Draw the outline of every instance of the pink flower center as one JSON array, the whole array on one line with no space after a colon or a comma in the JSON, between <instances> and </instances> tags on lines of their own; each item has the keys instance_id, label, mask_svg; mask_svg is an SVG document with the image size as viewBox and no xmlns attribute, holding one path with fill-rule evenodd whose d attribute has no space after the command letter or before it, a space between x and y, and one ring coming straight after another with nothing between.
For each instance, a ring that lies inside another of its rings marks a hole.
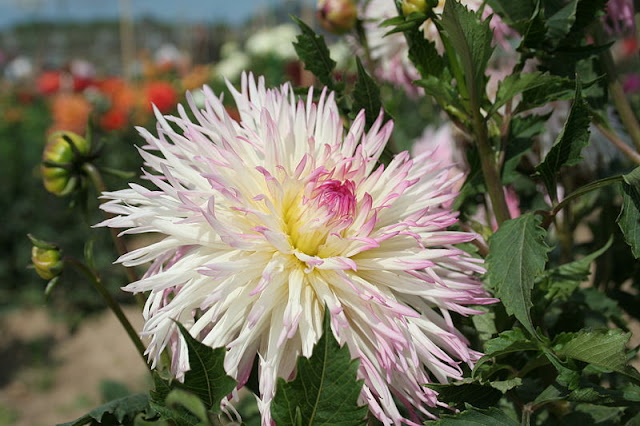
<instances>
[{"instance_id":1,"label":"pink flower center","mask_svg":"<svg viewBox=\"0 0 640 426\"><path fill-rule=\"evenodd\" d=\"M312 196L320 208L324 207L332 217L338 219L350 217L355 213L356 205L356 198L354 194L355 189L355 185L353 181L349 180L342 182L338 180L329 179L324 181L314 189Z\"/></svg>"}]
</instances>

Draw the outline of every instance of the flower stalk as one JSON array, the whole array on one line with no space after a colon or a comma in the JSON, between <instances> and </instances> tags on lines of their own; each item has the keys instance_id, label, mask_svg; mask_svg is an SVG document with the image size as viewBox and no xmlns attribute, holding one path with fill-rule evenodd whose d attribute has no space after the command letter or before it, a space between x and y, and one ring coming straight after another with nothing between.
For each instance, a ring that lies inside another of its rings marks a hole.
<instances>
[{"instance_id":1,"label":"flower stalk","mask_svg":"<svg viewBox=\"0 0 640 426\"><path fill-rule=\"evenodd\" d=\"M147 362L144 354L145 348L137 333L125 315L118 303L111 295L104 286L100 278L84 263L70 257L64 257L64 262L73 266L80 272L84 274L101 296L105 302L117 318L129 337L146 366L150 368Z\"/></svg>"}]
</instances>

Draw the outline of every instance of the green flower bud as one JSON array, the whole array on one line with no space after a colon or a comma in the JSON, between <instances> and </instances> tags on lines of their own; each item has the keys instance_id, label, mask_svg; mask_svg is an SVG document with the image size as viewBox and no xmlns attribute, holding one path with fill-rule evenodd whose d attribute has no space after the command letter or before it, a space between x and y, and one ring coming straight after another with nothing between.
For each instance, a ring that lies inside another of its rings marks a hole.
<instances>
[{"instance_id":1,"label":"green flower bud","mask_svg":"<svg viewBox=\"0 0 640 426\"><path fill-rule=\"evenodd\" d=\"M79 172L81 163L85 160L90 148L88 141L84 138L72 132L66 131L52 133L43 151L43 163L41 167L41 172L44 185L47 191L59 196L63 196L72 192L78 185L80 178Z\"/></svg>"},{"instance_id":2,"label":"green flower bud","mask_svg":"<svg viewBox=\"0 0 640 426\"><path fill-rule=\"evenodd\" d=\"M402 3L402 10L404 15L406 16L414 12L426 12L427 6L426 0L403 0Z\"/></svg>"},{"instance_id":3,"label":"green flower bud","mask_svg":"<svg viewBox=\"0 0 640 426\"><path fill-rule=\"evenodd\" d=\"M57 276L62 272L63 266L62 253L57 247L53 248L42 248L34 245L32 248L32 255L31 259L37 273L40 277L46 280L50 280Z\"/></svg>"},{"instance_id":4,"label":"green flower bud","mask_svg":"<svg viewBox=\"0 0 640 426\"><path fill-rule=\"evenodd\" d=\"M444 3L444 0L403 0L401 4L402 10L404 15L406 16L412 13L417 12L425 13L430 10L438 6L440 2Z\"/></svg>"},{"instance_id":5,"label":"green flower bud","mask_svg":"<svg viewBox=\"0 0 640 426\"><path fill-rule=\"evenodd\" d=\"M357 7L354 0L318 0L317 7L317 14L319 22L324 29L335 34L342 34L347 32L354 28L357 20Z\"/></svg>"}]
</instances>

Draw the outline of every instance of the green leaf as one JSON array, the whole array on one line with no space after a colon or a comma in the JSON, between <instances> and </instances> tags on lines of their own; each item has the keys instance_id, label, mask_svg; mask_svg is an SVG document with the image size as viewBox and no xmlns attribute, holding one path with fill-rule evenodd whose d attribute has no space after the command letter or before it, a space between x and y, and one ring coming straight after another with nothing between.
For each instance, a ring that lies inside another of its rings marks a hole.
<instances>
[{"instance_id":1,"label":"green leaf","mask_svg":"<svg viewBox=\"0 0 640 426\"><path fill-rule=\"evenodd\" d=\"M201 399L207 408L215 413L220 413L220 401L234 390L237 384L235 380L227 375L223 365L226 352L224 347L215 349L203 344L192 337L187 329L180 324L176 323L187 345L188 350L190 370L186 372L183 383L175 383L176 387L182 388L195 394Z\"/></svg>"},{"instance_id":2,"label":"green leaf","mask_svg":"<svg viewBox=\"0 0 640 426\"><path fill-rule=\"evenodd\" d=\"M534 12L535 8L534 1L530 0L521 0L517 1L511 0L488 0L488 3L496 14L497 14L502 18L504 22L513 27L522 30L524 27L524 23L530 19Z\"/></svg>"},{"instance_id":3,"label":"green leaf","mask_svg":"<svg viewBox=\"0 0 640 426\"><path fill-rule=\"evenodd\" d=\"M624 181L622 184L623 198L623 202L621 211L617 221L627 243L631 247L633 256L637 259L640 258L640 166L631 172L623 177Z\"/></svg>"},{"instance_id":4,"label":"green leaf","mask_svg":"<svg viewBox=\"0 0 640 426\"><path fill-rule=\"evenodd\" d=\"M331 59L329 50L324 40L324 37L315 33L312 29L301 20L295 16L291 16L301 29L302 33L297 36L297 41L293 43L294 48L298 56L305 64L305 68L314 74L322 84L333 90L338 89L333 79L332 73L337 63Z\"/></svg>"},{"instance_id":5,"label":"green leaf","mask_svg":"<svg viewBox=\"0 0 640 426\"><path fill-rule=\"evenodd\" d=\"M522 88L522 99L514 111L515 114L545 105L551 102L572 99L575 93L575 83L566 78L547 74L540 75L546 83L542 85L537 85L533 81L530 87ZM520 83L517 77L512 77L514 81L510 84L513 88L505 87L503 96L506 96L508 92L520 88L529 78Z\"/></svg>"},{"instance_id":6,"label":"green leaf","mask_svg":"<svg viewBox=\"0 0 640 426\"><path fill-rule=\"evenodd\" d=\"M425 386L437 392L439 401L454 405L459 408L463 408L466 402L476 408L488 408L496 404L502 396L502 392L490 386L485 385L467 380L466 381L456 382L449 384L426 384Z\"/></svg>"},{"instance_id":7,"label":"green leaf","mask_svg":"<svg viewBox=\"0 0 640 426\"><path fill-rule=\"evenodd\" d=\"M153 378L155 387L150 393L151 399L150 403L151 407L156 413L160 415L161 419L170 420L178 426L193 426L198 424L199 422L198 418L184 408L175 406L171 407L168 406L166 400L168 396L178 383L176 382L170 383L159 375L157 372L153 372Z\"/></svg>"},{"instance_id":8,"label":"green leaf","mask_svg":"<svg viewBox=\"0 0 640 426\"><path fill-rule=\"evenodd\" d=\"M329 312L325 309L324 332L315 347L311 358L299 357L297 365L297 375L293 381L287 382L283 379L278 379L276 394L273 400L271 411L273 418L278 426L302 424L303 425L362 425L367 411L367 407L359 407L357 401L360 394L363 382L356 379L359 361L351 359L350 352L346 346L341 348L331 332Z\"/></svg>"},{"instance_id":9,"label":"green leaf","mask_svg":"<svg viewBox=\"0 0 640 426\"><path fill-rule=\"evenodd\" d=\"M554 201L557 197L556 177L562 166L569 166L577 164L581 160L580 151L589 143L589 135L590 111L588 105L581 96L581 87L579 81L576 84L575 98L568 117L563 129L555 143L541 164L536 167L536 174L541 177L546 187L549 194Z\"/></svg>"},{"instance_id":10,"label":"green leaf","mask_svg":"<svg viewBox=\"0 0 640 426\"><path fill-rule=\"evenodd\" d=\"M535 107L545 104L547 99L554 99L557 97L568 99L574 92L574 86L568 79L546 73L532 72L534 73L518 73L507 76L499 85L495 101L488 113L490 116L509 100L521 93L526 92L523 96L523 106L519 106L517 110L519 112Z\"/></svg>"},{"instance_id":11,"label":"green leaf","mask_svg":"<svg viewBox=\"0 0 640 426\"><path fill-rule=\"evenodd\" d=\"M92 423L94 420L100 423L105 415L113 415L118 422L122 423L126 421L133 421L137 414L149 410L149 394L139 393L114 400L91 411L87 414L71 422L58 425L61 426L80 426Z\"/></svg>"},{"instance_id":12,"label":"green leaf","mask_svg":"<svg viewBox=\"0 0 640 426\"><path fill-rule=\"evenodd\" d=\"M207 411L203 403L195 394L179 389L173 389L168 395L165 400L167 407L176 410L184 409L195 416L201 423L201 424L210 425L211 423L209 419Z\"/></svg>"},{"instance_id":13,"label":"green leaf","mask_svg":"<svg viewBox=\"0 0 640 426\"><path fill-rule=\"evenodd\" d=\"M536 279L544 270L549 249L545 242L546 231L540 226L542 218L531 213L527 213L517 218L506 221L489 240L489 254L487 258L487 267L490 286L495 290L496 296L500 298L508 313L515 316L532 335L536 335L530 313L531 303L531 293Z\"/></svg>"},{"instance_id":14,"label":"green leaf","mask_svg":"<svg viewBox=\"0 0 640 426\"><path fill-rule=\"evenodd\" d=\"M576 359L585 362L613 371L636 377L640 377L640 375L634 370L627 369L626 344L630 337L630 333L625 333L619 329L608 330L581 331L577 333L569 333L558 335L554 341L554 347L558 356Z\"/></svg>"},{"instance_id":15,"label":"green leaf","mask_svg":"<svg viewBox=\"0 0 640 426\"><path fill-rule=\"evenodd\" d=\"M417 27L412 27L404 32L409 48L409 58L424 79L429 76L441 77L445 64L443 59L436 50L435 44L424 37L424 33Z\"/></svg>"},{"instance_id":16,"label":"green leaf","mask_svg":"<svg viewBox=\"0 0 640 426\"><path fill-rule=\"evenodd\" d=\"M603 247L596 251L582 258L572 262L564 264L544 272L542 280L548 282L548 289L544 298L554 300L552 299L566 300L581 283L587 280L590 275L590 266L593 261L609 249L613 242L612 236Z\"/></svg>"},{"instance_id":17,"label":"green leaf","mask_svg":"<svg viewBox=\"0 0 640 426\"><path fill-rule=\"evenodd\" d=\"M536 341L530 341L521 329L513 329L502 332L495 338L490 340L485 343L485 355L478 360L475 365L472 373L472 377L477 377L480 372L482 366L489 361L495 358L512 353L526 351L540 351L540 343Z\"/></svg>"},{"instance_id":18,"label":"green leaf","mask_svg":"<svg viewBox=\"0 0 640 426\"><path fill-rule=\"evenodd\" d=\"M382 109L382 104L380 98L380 90L376 83L367 73L358 57L356 57L356 61L358 74L358 79L354 87L353 96L354 100L352 110L356 113L363 109L365 110L366 124L366 129L369 129L379 115Z\"/></svg>"},{"instance_id":19,"label":"green leaf","mask_svg":"<svg viewBox=\"0 0 640 426\"><path fill-rule=\"evenodd\" d=\"M556 45L568 35L576 19L577 4L577 0L573 0L557 10L550 16L546 19L547 33L547 37L552 43Z\"/></svg>"},{"instance_id":20,"label":"green leaf","mask_svg":"<svg viewBox=\"0 0 640 426\"><path fill-rule=\"evenodd\" d=\"M485 94L486 77L484 73L487 68L487 64L493 52L492 41L493 33L489 25L489 20L481 21L478 14L467 9L462 3L455 1L445 2L441 23L446 38L450 41L453 51L447 51L448 56L457 53L460 58L466 85L472 104L479 106Z\"/></svg>"},{"instance_id":21,"label":"green leaf","mask_svg":"<svg viewBox=\"0 0 640 426\"><path fill-rule=\"evenodd\" d=\"M483 410L471 408L453 416L443 416L441 420L425 422L426 425L449 426L517 426L520 424L509 417L503 412L497 408L491 408L487 410Z\"/></svg>"},{"instance_id":22,"label":"green leaf","mask_svg":"<svg viewBox=\"0 0 640 426\"><path fill-rule=\"evenodd\" d=\"M417 85L424 88L427 95L433 96L437 103L448 112L460 117L465 108L460 101L460 97L458 93L450 83L442 80L432 75L429 75L422 79L414 82Z\"/></svg>"},{"instance_id":23,"label":"green leaf","mask_svg":"<svg viewBox=\"0 0 640 426\"><path fill-rule=\"evenodd\" d=\"M509 184L514 182L521 174L516 170L522 158L532 147L536 136L546 130L545 123L549 116L532 115L525 116L516 116L511 121L509 131L509 138L506 150L504 164L502 172L502 180L503 184Z\"/></svg>"}]
</instances>

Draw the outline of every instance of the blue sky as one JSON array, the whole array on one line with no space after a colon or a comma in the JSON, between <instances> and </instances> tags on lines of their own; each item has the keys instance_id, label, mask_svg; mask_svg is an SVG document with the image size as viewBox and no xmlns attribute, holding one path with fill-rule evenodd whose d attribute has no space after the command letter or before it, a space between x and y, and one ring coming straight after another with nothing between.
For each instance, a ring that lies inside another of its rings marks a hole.
<instances>
[{"instance_id":1,"label":"blue sky","mask_svg":"<svg viewBox=\"0 0 640 426\"><path fill-rule=\"evenodd\" d=\"M277 4L303 2L309 4L315 4L314 0L124 0L130 2L134 16L150 15L165 20L177 20L181 22L210 22L224 20L233 23L241 22L251 15L252 11L263 9ZM0 28L5 28L16 23L32 20L57 20L61 19L86 20L98 18L112 18L117 16L120 0L0 0Z\"/></svg>"}]
</instances>

